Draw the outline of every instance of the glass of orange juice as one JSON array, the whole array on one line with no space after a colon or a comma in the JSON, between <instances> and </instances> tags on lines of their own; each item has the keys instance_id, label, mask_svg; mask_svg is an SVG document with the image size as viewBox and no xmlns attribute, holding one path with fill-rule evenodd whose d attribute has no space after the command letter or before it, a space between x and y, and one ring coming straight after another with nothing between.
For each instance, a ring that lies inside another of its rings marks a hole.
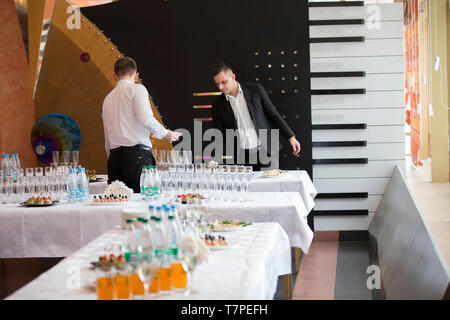
<instances>
[{"instance_id":1,"label":"glass of orange juice","mask_svg":"<svg viewBox=\"0 0 450 320\"><path fill-rule=\"evenodd\" d=\"M171 268L173 280L173 285L174 291L180 292L181 291L185 291L187 286L187 274L188 270L187 266L186 266L178 255L178 248L176 248L172 250L172 255Z\"/></svg>"},{"instance_id":2,"label":"glass of orange juice","mask_svg":"<svg viewBox=\"0 0 450 320\"><path fill-rule=\"evenodd\" d=\"M97 295L99 300L114 300L114 268L107 266L103 266L96 269L97 277L96 283Z\"/></svg>"},{"instance_id":3,"label":"glass of orange juice","mask_svg":"<svg viewBox=\"0 0 450 320\"><path fill-rule=\"evenodd\" d=\"M128 265L124 263L117 266L115 275L114 280L115 294L117 299L129 299L131 294L131 286L130 273L130 269Z\"/></svg>"}]
</instances>

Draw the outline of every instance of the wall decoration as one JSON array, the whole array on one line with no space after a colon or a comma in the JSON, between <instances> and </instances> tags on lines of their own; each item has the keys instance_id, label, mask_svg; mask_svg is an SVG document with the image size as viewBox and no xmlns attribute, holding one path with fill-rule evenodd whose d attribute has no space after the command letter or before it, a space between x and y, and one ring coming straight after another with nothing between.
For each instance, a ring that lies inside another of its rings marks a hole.
<instances>
[{"instance_id":1,"label":"wall decoration","mask_svg":"<svg viewBox=\"0 0 450 320\"><path fill-rule=\"evenodd\" d=\"M63 151L79 150L81 145L81 132L75 121L65 114L57 113L50 113L38 119L32 128L31 137L31 145L38 159L42 162L47 163L52 162L52 151L60 151L61 156Z\"/></svg>"}]
</instances>

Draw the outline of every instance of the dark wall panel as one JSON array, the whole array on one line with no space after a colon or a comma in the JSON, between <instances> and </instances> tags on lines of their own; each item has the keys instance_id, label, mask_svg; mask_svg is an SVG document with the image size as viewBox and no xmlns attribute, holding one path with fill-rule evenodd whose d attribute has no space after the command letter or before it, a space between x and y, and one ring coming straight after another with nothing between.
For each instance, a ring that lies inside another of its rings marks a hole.
<instances>
[{"instance_id":1,"label":"dark wall panel","mask_svg":"<svg viewBox=\"0 0 450 320\"><path fill-rule=\"evenodd\" d=\"M296 134L302 145L301 157L297 158L292 155L290 146L286 143L280 155L280 169L305 169L312 177L311 118L308 10L308 1L284 0L235 0L219 1L211 0L177 1L123 0L110 4L82 9L82 13L100 28L122 52L136 60L142 80L159 109L165 124L171 129L186 128L193 134L194 118L210 118L212 109L193 109L194 105L209 105L215 97L194 97L193 92L217 92L210 73L211 68L219 62L226 62L233 68L239 82L260 82L268 91L274 103ZM211 121L202 121L203 130L211 128Z\"/></svg>"}]
</instances>

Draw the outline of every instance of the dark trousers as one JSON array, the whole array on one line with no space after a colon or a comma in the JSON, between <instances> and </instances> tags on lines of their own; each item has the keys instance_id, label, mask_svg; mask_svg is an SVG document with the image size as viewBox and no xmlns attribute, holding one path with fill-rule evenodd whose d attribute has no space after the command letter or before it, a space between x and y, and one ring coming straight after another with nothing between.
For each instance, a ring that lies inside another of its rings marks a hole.
<instances>
[{"instance_id":1,"label":"dark trousers","mask_svg":"<svg viewBox=\"0 0 450 320\"><path fill-rule=\"evenodd\" d=\"M140 177L142 169L142 166L148 166L155 165L156 163L151 151L147 150L141 150L138 148L129 147L131 148L118 151L111 151L108 161L108 184L116 180L122 181L124 183L136 193L140 193Z\"/></svg>"}]
</instances>

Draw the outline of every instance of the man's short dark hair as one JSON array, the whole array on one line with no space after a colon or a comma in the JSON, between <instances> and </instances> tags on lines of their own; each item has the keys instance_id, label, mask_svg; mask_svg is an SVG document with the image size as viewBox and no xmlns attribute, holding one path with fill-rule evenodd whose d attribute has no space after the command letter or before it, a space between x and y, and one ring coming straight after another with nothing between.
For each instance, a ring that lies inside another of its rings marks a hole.
<instances>
[{"instance_id":1,"label":"man's short dark hair","mask_svg":"<svg viewBox=\"0 0 450 320\"><path fill-rule=\"evenodd\" d=\"M131 58L127 57L122 57L117 60L114 65L114 72L118 77L125 76L129 76L133 75L133 73L137 71L137 65L135 61Z\"/></svg>"},{"instance_id":2,"label":"man's short dark hair","mask_svg":"<svg viewBox=\"0 0 450 320\"><path fill-rule=\"evenodd\" d=\"M224 73L232 71L232 70L229 66L224 63L220 63L212 69L212 76L214 77L223 71Z\"/></svg>"}]
</instances>

